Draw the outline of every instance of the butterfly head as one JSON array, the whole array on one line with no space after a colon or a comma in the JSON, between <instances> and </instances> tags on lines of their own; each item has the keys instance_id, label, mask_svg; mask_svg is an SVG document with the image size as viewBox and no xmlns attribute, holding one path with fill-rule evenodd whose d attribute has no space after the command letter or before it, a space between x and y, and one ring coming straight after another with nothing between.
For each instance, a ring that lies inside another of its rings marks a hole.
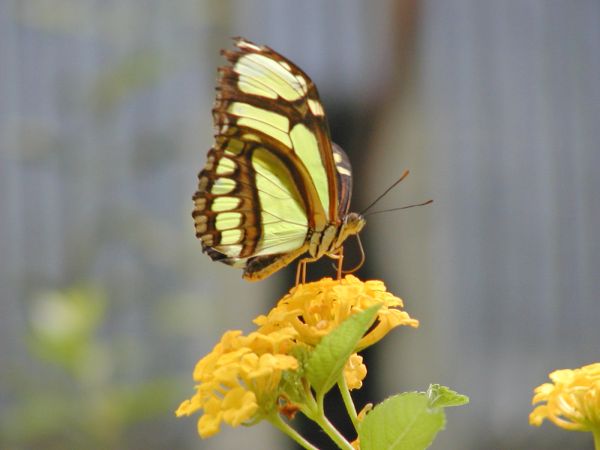
<instances>
[{"instance_id":1,"label":"butterfly head","mask_svg":"<svg viewBox=\"0 0 600 450\"><path fill-rule=\"evenodd\" d=\"M344 216L342 223L338 229L338 235L334 245L334 249L340 249L347 238L353 235L357 236L358 242L362 257L361 262L354 268L347 271L342 269L340 273L351 273L361 267L365 259L363 250L358 235L366 224L365 218L359 213L350 212Z\"/></svg>"},{"instance_id":2,"label":"butterfly head","mask_svg":"<svg viewBox=\"0 0 600 450\"><path fill-rule=\"evenodd\" d=\"M349 212L351 213L346 214L343 220L343 226L356 231L349 233L350 234L356 234L360 232L364 228L366 221L362 215L354 212Z\"/></svg>"},{"instance_id":3,"label":"butterfly head","mask_svg":"<svg viewBox=\"0 0 600 450\"><path fill-rule=\"evenodd\" d=\"M366 221L362 215L358 213L351 212L344 216L339 235L338 242L341 245L349 236L353 235L357 235L363 229L366 224Z\"/></svg>"}]
</instances>

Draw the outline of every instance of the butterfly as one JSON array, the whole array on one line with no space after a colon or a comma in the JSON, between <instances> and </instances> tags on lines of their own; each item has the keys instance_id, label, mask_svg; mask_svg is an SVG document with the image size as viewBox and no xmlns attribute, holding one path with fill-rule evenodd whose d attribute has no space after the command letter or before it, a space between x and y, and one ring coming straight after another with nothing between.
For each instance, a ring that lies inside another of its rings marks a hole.
<instances>
[{"instance_id":1,"label":"butterfly","mask_svg":"<svg viewBox=\"0 0 600 450\"><path fill-rule=\"evenodd\" d=\"M195 230L205 252L214 260L243 269L243 279L262 280L302 256L303 280L306 273L306 263L327 256L338 260L338 278L342 272L343 243L348 237L360 233L366 222L361 214L349 212L352 184L352 171L349 159L343 150L331 140L326 116L315 85L309 77L292 62L268 47L257 45L243 38L235 38L235 50L221 50L229 64L219 68L217 92L213 110L215 141L208 153L205 165L198 176L198 188L193 197Z\"/></svg>"}]
</instances>

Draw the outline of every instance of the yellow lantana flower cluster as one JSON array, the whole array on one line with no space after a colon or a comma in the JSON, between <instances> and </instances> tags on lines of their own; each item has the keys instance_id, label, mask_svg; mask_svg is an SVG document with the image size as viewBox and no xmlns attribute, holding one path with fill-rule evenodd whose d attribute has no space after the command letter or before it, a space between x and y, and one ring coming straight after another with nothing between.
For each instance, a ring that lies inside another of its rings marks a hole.
<instances>
[{"instance_id":1,"label":"yellow lantana flower cluster","mask_svg":"<svg viewBox=\"0 0 600 450\"><path fill-rule=\"evenodd\" d=\"M177 416L190 415L199 410L204 410L198 424L198 430L201 437L208 437L217 433L222 421L234 427L241 424L260 420L283 406L301 409L301 404L296 408L289 399L298 402L298 392L287 393L282 378L285 371L301 373L301 363L296 357L298 348L308 353L329 333L352 315L357 314L376 304L381 305L376 321L369 331L360 341L345 366L343 375L348 389L359 389L368 370L357 352L379 341L392 329L401 325L417 327L419 322L400 309L403 305L402 300L387 292L382 281L371 281L363 282L350 274L341 280L326 278L319 281L300 285L292 289L268 314L257 317L254 322L259 328L245 337L240 331L227 331L211 353L199 361L194 371L194 379L197 383L195 395L182 403L176 412Z\"/></svg>"},{"instance_id":2,"label":"yellow lantana flower cluster","mask_svg":"<svg viewBox=\"0 0 600 450\"><path fill-rule=\"evenodd\" d=\"M374 325L358 344L356 351L360 351L382 339L393 328L403 325L418 327L419 321L411 318L408 313L399 309L404 306L402 300L387 291L383 281L371 280L363 282L351 274L340 280L325 278L317 282L302 284L294 288L265 316L259 316L254 322L260 327L258 331L265 332L292 327L298 332L298 340L314 347L320 340L352 315L363 311L376 304L382 305Z\"/></svg>"},{"instance_id":3,"label":"yellow lantana flower cluster","mask_svg":"<svg viewBox=\"0 0 600 450\"><path fill-rule=\"evenodd\" d=\"M543 403L535 408L528 417L531 425L539 426L546 418L556 425L568 430L600 432L600 363L595 363L576 369L563 369L552 372L549 376L553 383L545 383L535 388L532 404Z\"/></svg>"},{"instance_id":4,"label":"yellow lantana flower cluster","mask_svg":"<svg viewBox=\"0 0 600 450\"><path fill-rule=\"evenodd\" d=\"M197 363L193 376L194 380L199 383L196 387L196 394L190 399L184 401L175 412L177 416L189 415L201 409L203 413L198 423L198 433L204 438L214 435L220 430L220 424L224 422L234 427L269 412L261 409L270 406L275 408L279 394L278 388L283 371L298 369L298 361L288 353L293 343L292 339L296 334L293 329L289 328L266 334L254 332L244 337L240 331L228 331L210 353Z\"/></svg>"}]
</instances>

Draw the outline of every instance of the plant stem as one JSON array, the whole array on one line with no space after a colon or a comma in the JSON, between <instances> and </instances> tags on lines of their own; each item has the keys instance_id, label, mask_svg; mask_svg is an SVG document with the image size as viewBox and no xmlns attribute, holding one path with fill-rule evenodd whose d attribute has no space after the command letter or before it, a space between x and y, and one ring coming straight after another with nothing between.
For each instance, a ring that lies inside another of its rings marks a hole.
<instances>
[{"instance_id":1,"label":"plant stem","mask_svg":"<svg viewBox=\"0 0 600 450\"><path fill-rule=\"evenodd\" d=\"M281 431L286 434L290 437L303 448L309 450L317 450L319 449L311 444L293 428L287 423L283 420L279 414L275 413L268 417L269 422L273 424L277 428Z\"/></svg>"},{"instance_id":2,"label":"plant stem","mask_svg":"<svg viewBox=\"0 0 600 450\"><path fill-rule=\"evenodd\" d=\"M324 395L318 395L316 400L318 405L317 414L312 416L307 416L321 427L330 438L341 450L354 450L350 443L345 438L333 425L326 417L324 411Z\"/></svg>"},{"instance_id":3,"label":"plant stem","mask_svg":"<svg viewBox=\"0 0 600 450\"><path fill-rule=\"evenodd\" d=\"M305 388L305 402L304 402L307 409L310 410L312 415L318 414L319 407L320 407L317 402L310 387L310 385L306 385ZM306 412L302 411L307 415L310 419L310 416L306 414Z\"/></svg>"},{"instance_id":4,"label":"plant stem","mask_svg":"<svg viewBox=\"0 0 600 450\"><path fill-rule=\"evenodd\" d=\"M595 450L600 450L600 428L597 428L592 430L593 436L594 436L594 440Z\"/></svg>"},{"instance_id":5,"label":"plant stem","mask_svg":"<svg viewBox=\"0 0 600 450\"><path fill-rule=\"evenodd\" d=\"M340 391L346 409L356 431L358 428L358 418L355 406L354 404L344 376L342 375L338 381L338 387Z\"/></svg>"},{"instance_id":6,"label":"plant stem","mask_svg":"<svg viewBox=\"0 0 600 450\"><path fill-rule=\"evenodd\" d=\"M324 411L324 395L319 395L315 398L309 387L306 395L305 404L301 406L300 411L309 419L316 423L330 438L341 450L354 450L351 445L326 417Z\"/></svg>"},{"instance_id":7,"label":"plant stem","mask_svg":"<svg viewBox=\"0 0 600 450\"><path fill-rule=\"evenodd\" d=\"M347 450L355 450L352 446L344 437L333 425L324 415L317 422L330 438L337 444L340 449Z\"/></svg>"}]
</instances>

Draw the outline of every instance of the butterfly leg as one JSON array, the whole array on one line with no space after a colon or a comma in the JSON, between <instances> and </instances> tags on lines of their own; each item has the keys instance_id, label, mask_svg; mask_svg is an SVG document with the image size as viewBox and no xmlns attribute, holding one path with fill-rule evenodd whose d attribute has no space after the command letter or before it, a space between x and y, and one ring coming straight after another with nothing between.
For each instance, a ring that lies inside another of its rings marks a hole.
<instances>
[{"instance_id":1,"label":"butterfly leg","mask_svg":"<svg viewBox=\"0 0 600 450\"><path fill-rule=\"evenodd\" d=\"M303 269L302 271L304 264L304 259L302 259L298 262L295 280L295 287L297 287L300 283L301 276Z\"/></svg>"},{"instance_id":2,"label":"butterfly leg","mask_svg":"<svg viewBox=\"0 0 600 450\"><path fill-rule=\"evenodd\" d=\"M302 284L304 284L306 283L307 267L309 261L310 260L306 259L304 261L303 259L302 272Z\"/></svg>"},{"instance_id":3,"label":"butterfly leg","mask_svg":"<svg viewBox=\"0 0 600 450\"><path fill-rule=\"evenodd\" d=\"M341 247L337 250L336 254L337 253L336 257L333 259L337 259L337 280L341 280L343 272L343 267L344 251L343 247Z\"/></svg>"},{"instance_id":4,"label":"butterfly leg","mask_svg":"<svg viewBox=\"0 0 600 450\"><path fill-rule=\"evenodd\" d=\"M309 258L302 258L298 263L296 275L295 285L296 287L300 284L305 284L306 281L307 263L312 260Z\"/></svg>"},{"instance_id":5,"label":"butterfly leg","mask_svg":"<svg viewBox=\"0 0 600 450\"><path fill-rule=\"evenodd\" d=\"M316 261L319 258L313 258L307 257L309 258L303 258L299 260L296 275L296 288L300 284L306 284L307 266L308 263Z\"/></svg>"},{"instance_id":6,"label":"butterfly leg","mask_svg":"<svg viewBox=\"0 0 600 450\"><path fill-rule=\"evenodd\" d=\"M337 280L341 280L342 276L345 272L343 269L343 262L344 258L343 251L343 247L341 247L334 252L326 254L328 257L337 261L337 263L331 264L336 271L337 276L336 277Z\"/></svg>"}]
</instances>

